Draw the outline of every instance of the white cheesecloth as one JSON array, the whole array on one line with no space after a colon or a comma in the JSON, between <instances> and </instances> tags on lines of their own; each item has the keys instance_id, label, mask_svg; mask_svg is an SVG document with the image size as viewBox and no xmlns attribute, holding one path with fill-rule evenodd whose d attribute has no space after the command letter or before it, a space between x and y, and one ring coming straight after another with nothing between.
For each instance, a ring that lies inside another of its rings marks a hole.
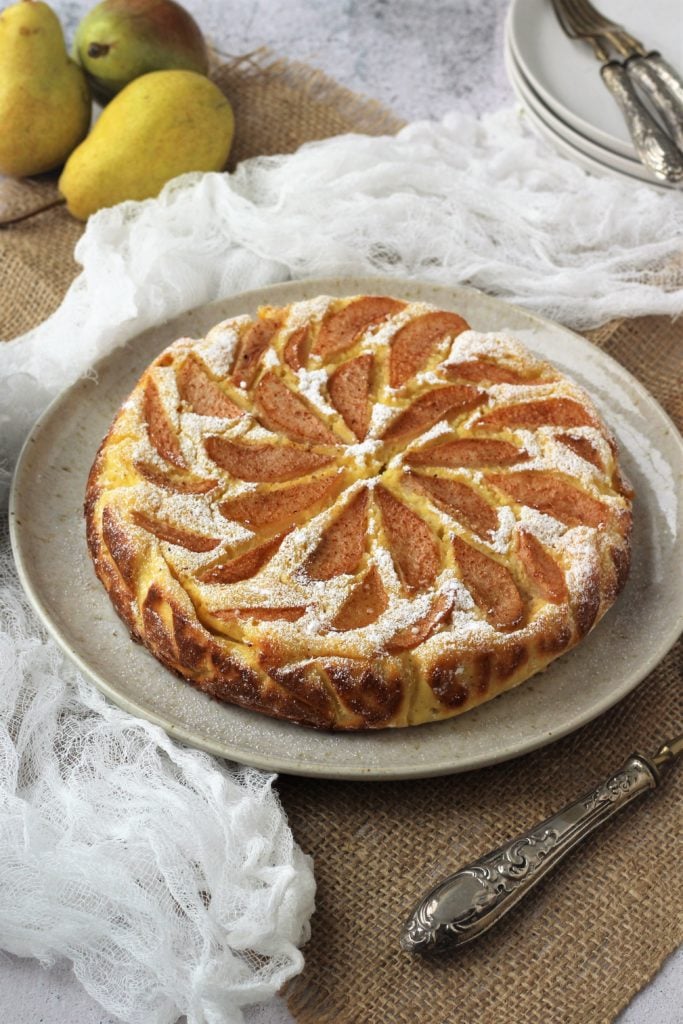
<instances>
[{"instance_id":1,"label":"white cheesecloth","mask_svg":"<svg viewBox=\"0 0 683 1024\"><path fill-rule=\"evenodd\" d=\"M28 428L53 395L91 368L98 358L140 331L198 305L269 283L308 276L380 273L449 284L467 283L577 328L591 327L614 316L683 312L683 197L615 176L592 177L526 132L513 110L475 118L463 113L408 126L394 138L343 136L305 146L294 155L246 160L234 174L188 175L171 183L157 200L124 204L93 216L75 251L83 270L54 316L22 338L0 347L0 505L6 498L12 465ZM177 744L156 727L132 718L103 700L39 627L16 581L5 533L0 535L0 947L22 956L70 959L83 986L109 1011L126 1021L169 1024L184 1012L191 1024L240 1022L241 1007L270 997L304 962L297 946L307 937L314 890L310 861L297 849L267 774L230 765Z\"/></svg>"}]
</instances>

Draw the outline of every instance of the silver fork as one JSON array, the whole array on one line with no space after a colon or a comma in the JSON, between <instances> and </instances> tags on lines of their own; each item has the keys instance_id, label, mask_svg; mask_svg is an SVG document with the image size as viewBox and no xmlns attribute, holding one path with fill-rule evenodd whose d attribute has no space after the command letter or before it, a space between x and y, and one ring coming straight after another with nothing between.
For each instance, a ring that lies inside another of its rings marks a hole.
<instances>
[{"instance_id":1,"label":"silver fork","mask_svg":"<svg viewBox=\"0 0 683 1024\"><path fill-rule=\"evenodd\" d=\"M635 149L641 162L660 180L675 184L683 183L683 155L643 104L623 63L612 59L605 44L610 42L609 36L614 30L603 27L599 31L587 16L584 7L585 0L552 0L553 6L563 29L571 38L580 39L590 44L597 59L602 60L601 77L622 111Z\"/></svg>"},{"instance_id":2,"label":"silver fork","mask_svg":"<svg viewBox=\"0 0 683 1024\"><path fill-rule=\"evenodd\" d=\"M669 132L679 149L683 151L683 79L662 57L657 51L648 51L640 41L635 38L621 26L611 21L599 13L588 0L568 0L566 7L572 11L571 20L577 31L575 38L582 38L598 36L608 41L625 60L626 69L650 100L662 118ZM573 35L566 27L567 34Z\"/></svg>"},{"instance_id":3,"label":"silver fork","mask_svg":"<svg viewBox=\"0 0 683 1024\"><path fill-rule=\"evenodd\" d=\"M608 40L619 53L625 56L635 53L645 54L645 49L641 43L620 26L606 18L597 11L588 0L567 0L560 5L567 12L568 24L564 26L567 34L574 38L589 38L593 36L600 36ZM558 16L562 21L562 15L558 10Z\"/></svg>"}]
</instances>

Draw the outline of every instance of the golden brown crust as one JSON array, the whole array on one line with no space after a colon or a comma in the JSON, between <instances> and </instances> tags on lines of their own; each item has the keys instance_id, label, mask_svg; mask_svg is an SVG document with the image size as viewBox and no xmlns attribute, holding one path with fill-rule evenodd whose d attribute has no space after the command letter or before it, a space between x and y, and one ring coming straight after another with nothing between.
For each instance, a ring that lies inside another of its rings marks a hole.
<instances>
[{"instance_id":1,"label":"golden brown crust","mask_svg":"<svg viewBox=\"0 0 683 1024\"><path fill-rule=\"evenodd\" d=\"M615 442L588 398L553 368L535 359L510 338L475 334L458 315L382 296L323 298L220 324L198 343L181 338L147 369L101 444L89 477L85 503L87 541L95 569L131 634L168 668L212 697L281 719L324 729L374 729L434 721L461 713L525 680L582 639L609 608L625 584L630 561L631 494L617 463Z\"/></svg>"}]
</instances>

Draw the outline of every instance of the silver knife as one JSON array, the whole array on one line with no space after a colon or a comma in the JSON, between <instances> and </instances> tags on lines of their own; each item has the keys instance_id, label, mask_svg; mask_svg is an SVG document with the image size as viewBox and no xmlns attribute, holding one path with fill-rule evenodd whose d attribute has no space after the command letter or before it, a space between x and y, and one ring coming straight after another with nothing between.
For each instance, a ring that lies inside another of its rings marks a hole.
<instances>
[{"instance_id":1,"label":"silver knife","mask_svg":"<svg viewBox=\"0 0 683 1024\"><path fill-rule=\"evenodd\" d=\"M544 821L477 860L461 868L421 898L404 924L400 938L402 950L412 953L426 953L464 945L490 928L529 892L550 870L586 836L643 793L657 787L683 750L683 734L665 743L653 757L636 753L630 756L621 768L598 786Z\"/></svg>"},{"instance_id":2,"label":"silver knife","mask_svg":"<svg viewBox=\"0 0 683 1024\"><path fill-rule=\"evenodd\" d=\"M659 178L673 184L680 184L683 180L683 154L672 139L664 132L646 110L633 84L627 67L615 60L603 64L600 70L602 78L622 111L636 152L642 163L646 166Z\"/></svg>"},{"instance_id":3,"label":"silver knife","mask_svg":"<svg viewBox=\"0 0 683 1024\"><path fill-rule=\"evenodd\" d=\"M630 76L650 99L655 109L661 116L672 138L683 153L683 81L678 74L657 51L646 53L633 52L625 61L625 66Z\"/></svg>"}]
</instances>

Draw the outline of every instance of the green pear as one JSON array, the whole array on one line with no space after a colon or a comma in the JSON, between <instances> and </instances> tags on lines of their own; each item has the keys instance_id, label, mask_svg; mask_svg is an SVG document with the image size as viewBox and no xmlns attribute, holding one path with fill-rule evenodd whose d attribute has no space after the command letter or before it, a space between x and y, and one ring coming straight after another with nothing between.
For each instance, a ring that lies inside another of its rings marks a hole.
<instances>
[{"instance_id":1,"label":"green pear","mask_svg":"<svg viewBox=\"0 0 683 1024\"><path fill-rule=\"evenodd\" d=\"M225 166L233 138L234 122L232 108L224 95L207 77L191 71L170 70L154 72L137 78L122 90L104 109L90 134L70 156L59 179L59 187L72 214L83 221L98 210L129 199L140 200L156 196L166 182L181 174L192 171L219 171Z\"/></svg>"},{"instance_id":2,"label":"green pear","mask_svg":"<svg viewBox=\"0 0 683 1024\"><path fill-rule=\"evenodd\" d=\"M102 0L78 25L72 53L85 70L98 97L107 100L137 77L156 70L171 69L185 69L204 74L208 71L208 53L202 33L191 15L174 0Z\"/></svg>"},{"instance_id":3,"label":"green pear","mask_svg":"<svg viewBox=\"0 0 683 1024\"><path fill-rule=\"evenodd\" d=\"M60 22L48 5L38 0L22 0L0 12L0 173L21 177L46 172L62 165L70 153L87 134L91 116L90 91L83 70L68 57Z\"/></svg>"}]
</instances>

